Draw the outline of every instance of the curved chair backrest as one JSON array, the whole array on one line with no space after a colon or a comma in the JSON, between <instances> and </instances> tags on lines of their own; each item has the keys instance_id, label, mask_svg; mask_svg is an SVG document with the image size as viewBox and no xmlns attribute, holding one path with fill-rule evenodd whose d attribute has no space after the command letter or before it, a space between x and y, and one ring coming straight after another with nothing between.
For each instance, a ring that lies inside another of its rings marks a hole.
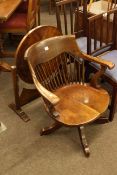
<instances>
[{"instance_id":1,"label":"curved chair backrest","mask_svg":"<svg viewBox=\"0 0 117 175\"><path fill-rule=\"evenodd\" d=\"M52 26L39 26L35 28L30 31L24 36L19 45L16 51L15 57L16 61L16 66L18 75L19 75L22 80L28 83L33 83L32 79L28 66L27 61L24 60L24 54L27 48L33 44L39 41L41 41L47 38L54 37L52 36L57 36L61 35L61 34L57 28Z\"/></svg>"},{"instance_id":2,"label":"curved chair backrest","mask_svg":"<svg viewBox=\"0 0 117 175\"><path fill-rule=\"evenodd\" d=\"M81 60L82 54L75 40L75 36L65 36L67 35L63 36L53 37L34 44L26 50L25 57L28 58L28 62L30 67L32 71L32 75L36 76L38 81L43 84L43 86L47 88L49 90L55 90L56 88L64 86L66 84L70 84L78 82L80 83L84 83L84 62L82 58Z\"/></svg>"},{"instance_id":3,"label":"curved chair backrest","mask_svg":"<svg viewBox=\"0 0 117 175\"><path fill-rule=\"evenodd\" d=\"M85 79L86 74L85 73L85 60L91 62L93 61L98 63L99 64L103 65L101 69L105 68L103 66L109 67L110 69L113 68L113 64L109 62L105 63L102 59L100 63L99 59L95 58L83 53L78 46L76 42L75 37L74 35L65 35L63 36L58 36L46 39L40 42L38 42L29 47L26 51L24 56L28 61L30 69L32 73L33 81L34 79L35 85L38 81L40 83L46 88L51 91L56 90L56 89L69 84L73 84L78 83L83 84L86 82ZM96 78L94 81L92 78L92 80L97 88L95 81L96 82L97 82Z\"/></svg>"}]
</instances>

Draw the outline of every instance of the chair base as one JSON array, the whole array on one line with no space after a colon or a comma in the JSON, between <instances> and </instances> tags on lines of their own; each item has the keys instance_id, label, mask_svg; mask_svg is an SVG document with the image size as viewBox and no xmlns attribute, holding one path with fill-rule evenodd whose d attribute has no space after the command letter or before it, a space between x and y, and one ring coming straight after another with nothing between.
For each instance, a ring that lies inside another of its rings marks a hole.
<instances>
[{"instance_id":1,"label":"chair base","mask_svg":"<svg viewBox=\"0 0 117 175\"><path fill-rule=\"evenodd\" d=\"M80 139L84 153L86 157L89 157L90 155L90 153L88 145L85 134L84 127L85 126L81 126L77 128L79 129L78 130L80 138Z\"/></svg>"},{"instance_id":2,"label":"chair base","mask_svg":"<svg viewBox=\"0 0 117 175\"><path fill-rule=\"evenodd\" d=\"M28 122L30 119L28 116L21 108L17 109L16 105L13 103L12 103L8 105L10 106L9 107L21 118L24 122Z\"/></svg>"},{"instance_id":3,"label":"chair base","mask_svg":"<svg viewBox=\"0 0 117 175\"><path fill-rule=\"evenodd\" d=\"M90 153L88 145L85 134L84 130L84 126L79 126L78 129L79 134L81 143L85 156L88 157L90 156ZM52 126L46 127L41 129L40 134L41 136L51 134L51 133L56 131L58 129L62 127L63 126L59 123L56 122L51 125Z\"/></svg>"},{"instance_id":4,"label":"chair base","mask_svg":"<svg viewBox=\"0 0 117 175\"><path fill-rule=\"evenodd\" d=\"M55 131L61 127L62 127L62 125L58 123L57 124L56 122L51 125L52 126L46 127L41 129L40 134L41 136L50 134Z\"/></svg>"},{"instance_id":5,"label":"chair base","mask_svg":"<svg viewBox=\"0 0 117 175\"><path fill-rule=\"evenodd\" d=\"M94 123L99 124L104 124L109 122L109 118L107 117L100 117L100 118L94 121Z\"/></svg>"}]
</instances>

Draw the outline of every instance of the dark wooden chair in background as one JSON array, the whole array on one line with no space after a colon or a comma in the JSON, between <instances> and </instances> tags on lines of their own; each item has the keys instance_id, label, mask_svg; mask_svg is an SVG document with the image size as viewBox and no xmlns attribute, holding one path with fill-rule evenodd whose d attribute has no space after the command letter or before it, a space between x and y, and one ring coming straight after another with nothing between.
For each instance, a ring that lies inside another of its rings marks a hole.
<instances>
[{"instance_id":1,"label":"dark wooden chair in background","mask_svg":"<svg viewBox=\"0 0 117 175\"><path fill-rule=\"evenodd\" d=\"M15 102L10 104L9 106L25 121L28 121L29 119L29 118L25 112L22 109L23 106L39 96L36 89L33 86L32 88L33 82L29 69L27 62L27 61L24 60L24 54L27 48L33 44L44 39L55 36L61 35L57 28L52 26L39 26L31 30L24 36L19 45L16 51L15 58L15 66L12 66L13 84L14 88L14 92ZM21 82L22 79L23 84L22 86L18 84ZM26 86L24 86L25 84ZM25 87L27 86L27 88Z\"/></svg>"},{"instance_id":2,"label":"dark wooden chair in background","mask_svg":"<svg viewBox=\"0 0 117 175\"><path fill-rule=\"evenodd\" d=\"M55 14L56 8L56 2L60 1L62 0L49 0L49 14L52 15L50 14ZM62 12L62 5L60 8Z\"/></svg>"},{"instance_id":3,"label":"dark wooden chair in background","mask_svg":"<svg viewBox=\"0 0 117 175\"><path fill-rule=\"evenodd\" d=\"M56 2L56 15L57 27L60 31L62 33L66 35L69 34L74 34L75 20L75 10L79 11L79 1L77 0L64 0ZM61 5L62 7L62 13L61 10Z\"/></svg>"},{"instance_id":4,"label":"dark wooden chair in background","mask_svg":"<svg viewBox=\"0 0 117 175\"><path fill-rule=\"evenodd\" d=\"M115 65L110 62L101 60L97 58L83 53L78 47L74 36L69 36L63 35L65 36L60 36L47 39L37 43L28 48L25 54L25 57L28 61L29 66L31 71L33 80L37 89L42 96L46 107L46 109L50 116L55 122L51 127L43 128L40 134L45 135L50 133L54 131L64 125L70 127L77 127L79 132L80 137L84 152L87 157L90 154L89 149L84 132L84 125L89 123L99 118L102 113L106 111L109 103L109 96L107 92L103 89L98 86L98 81L99 77L103 74L107 67L110 69ZM95 74L89 84L85 84L85 73L84 60L88 60L90 62L95 62L101 66L101 70Z\"/></svg>"},{"instance_id":5,"label":"dark wooden chair in background","mask_svg":"<svg viewBox=\"0 0 117 175\"><path fill-rule=\"evenodd\" d=\"M4 36L4 34L15 34L19 35L26 34L28 31L36 26L38 26L38 18L37 20L38 14L38 0L28 0L25 2L24 0L21 4L12 15L6 22L0 23L0 32L2 36ZM4 41L4 37L1 38L3 38L3 48L2 46L1 51L2 49L5 56ZM14 55L14 52L6 52L6 55L10 56L11 53L11 56Z\"/></svg>"},{"instance_id":6,"label":"dark wooden chair in background","mask_svg":"<svg viewBox=\"0 0 117 175\"><path fill-rule=\"evenodd\" d=\"M20 13L26 13L27 15L28 7L28 0L22 0L22 2L18 7L16 11L17 14L17 12ZM38 0L37 3L37 7L36 20L36 25L40 25L40 0Z\"/></svg>"},{"instance_id":7,"label":"dark wooden chair in background","mask_svg":"<svg viewBox=\"0 0 117 175\"><path fill-rule=\"evenodd\" d=\"M87 19L91 17L96 15L97 14L101 14L105 12L106 13L108 11L113 9L117 7L117 2L115 1L108 1L108 2L104 0L100 0L102 1L93 1L95 2L91 1L87 1L87 4L86 2L83 8L79 7L79 10L76 10L76 12L75 29L76 32L75 33L77 39L78 37L77 42L83 52L84 51L86 53L88 52L87 47L88 47L87 42L88 28L87 23ZM90 41L93 42L93 40ZM92 49L96 50L93 48L92 48ZM98 26L97 27L98 29Z\"/></svg>"},{"instance_id":8,"label":"dark wooden chair in background","mask_svg":"<svg viewBox=\"0 0 117 175\"><path fill-rule=\"evenodd\" d=\"M81 1L75 0L63 0L56 2L56 15L57 27L62 33L66 35L70 34L74 34L76 37L76 41L81 50L84 50L85 47L85 52L87 52L87 37L86 33L87 29L86 23L87 19L87 2L85 5L81 4ZM61 5L62 7L62 13L61 10Z\"/></svg>"},{"instance_id":9,"label":"dark wooden chair in background","mask_svg":"<svg viewBox=\"0 0 117 175\"><path fill-rule=\"evenodd\" d=\"M52 12L55 11L55 6L56 0L49 0L49 14L50 14L54 13Z\"/></svg>"},{"instance_id":10,"label":"dark wooden chair in background","mask_svg":"<svg viewBox=\"0 0 117 175\"><path fill-rule=\"evenodd\" d=\"M110 0L108 3L108 10L111 10L117 7L117 1L116 0L112 1L114 0Z\"/></svg>"},{"instance_id":11,"label":"dark wooden chair in background","mask_svg":"<svg viewBox=\"0 0 117 175\"><path fill-rule=\"evenodd\" d=\"M108 121L112 121L114 117L115 112L117 105L117 9L114 9L109 11L104 14L96 15L89 18L88 19L88 37L87 44L88 48L87 49L89 54L101 57L102 58L105 60L107 60L111 61L115 64L115 68L111 71L107 70L104 74L103 77L112 87L112 92L110 93L111 97L110 109L109 118L107 118ZM99 67L95 64L90 64L89 69L90 70L95 71L99 70ZM93 39L93 43L92 41Z\"/></svg>"},{"instance_id":12,"label":"dark wooden chair in background","mask_svg":"<svg viewBox=\"0 0 117 175\"><path fill-rule=\"evenodd\" d=\"M97 14L101 13L106 12L113 9L117 7L117 1L116 0L112 0L104 1L106 0L101 0L99 1L90 1L89 5L88 3L88 9L87 7L88 12L93 12L91 13Z\"/></svg>"}]
</instances>

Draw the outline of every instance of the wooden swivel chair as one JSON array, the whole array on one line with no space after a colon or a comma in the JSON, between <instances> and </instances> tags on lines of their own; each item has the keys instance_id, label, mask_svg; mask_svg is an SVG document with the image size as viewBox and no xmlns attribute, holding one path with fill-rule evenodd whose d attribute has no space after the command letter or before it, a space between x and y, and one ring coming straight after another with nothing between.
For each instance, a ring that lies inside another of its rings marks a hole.
<instances>
[{"instance_id":1,"label":"wooden swivel chair","mask_svg":"<svg viewBox=\"0 0 117 175\"><path fill-rule=\"evenodd\" d=\"M20 5L22 5L19 9L18 11L18 8L6 22L0 23L0 32L2 36L7 33L12 34L25 34L31 29L36 26L38 26L38 21L37 17L38 11L38 0L28 0L25 2L21 2L24 3ZM4 47L0 49L3 51L3 55L7 54L5 55L7 56L8 54L8 57L10 53L7 52L5 53L4 48ZM14 52L10 54L12 55L11 56L15 53ZM24 9L20 8L23 7Z\"/></svg>"},{"instance_id":2,"label":"wooden swivel chair","mask_svg":"<svg viewBox=\"0 0 117 175\"><path fill-rule=\"evenodd\" d=\"M88 18L88 38L87 43L88 49L87 49L89 54L101 57L102 58L107 61L108 60L112 61L115 65L115 68L111 71L106 71L104 75L103 76L104 80L106 80L112 87L112 91L110 91L111 98L111 102L109 108L110 109L109 118L107 118L108 121L112 121L114 117L115 112L117 105L117 9L112 9L114 10L111 10L106 13L98 15ZM96 64L90 64L88 70L94 72L100 69L99 68ZM92 41L93 39L93 43Z\"/></svg>"},{"instance_id":3,"label":"wooden swivel chair","mask_svg":"<svg viewBox=\"0 0 117 175\"><path fill-rule=\"evenodd\" d=\"M101 114L105 112L109 104L109 96L107 92L99 86L98 81L99 77L103 74L107 67L111 69L115 66L112 63L83 53L78 47L74 36L68 36L60 36L47 39L37 43L28 48L25 54L25 57L28 61L33 80L37 89L42 96L46 107L46 111L48 112L50 116L55 122L51 127L41 129L41 135L45 135L48 134L64 125L71 127L77 127L79 132L80 137L84 152L87 157L90 154L89 149L84 132L84 125L93 121L97 119ZM101 66L101 70L95 74L89 84L86 84L84 74L85 73L84 60L91 62L95 62Z\"/></svg>"},{"instance_id":4,"label":"wooden swivel chair","mask_svg":"<svg viewBox=\"0 0 117 175\"><path fill-rule=\"evenodd\" d=\"M33 44L44 39L55 36L61 35L61 34L56 27L50 26L37 26L37 27L29 31L23 38L20 42L15 54L15 66L12 66L13 83L14 91L15 102L10 104L9 107L18 114L19 117L25 121L29 121L30 120L26 113L22 110L22 107L26 104L38 97L40 95L36 92L38 91L33 87L33 81L29 70L28 65L26 60L24 60L24 54L27 48ZM22 82L22 86L20 85L21 80Z\"/></svg>"}]
</instances>

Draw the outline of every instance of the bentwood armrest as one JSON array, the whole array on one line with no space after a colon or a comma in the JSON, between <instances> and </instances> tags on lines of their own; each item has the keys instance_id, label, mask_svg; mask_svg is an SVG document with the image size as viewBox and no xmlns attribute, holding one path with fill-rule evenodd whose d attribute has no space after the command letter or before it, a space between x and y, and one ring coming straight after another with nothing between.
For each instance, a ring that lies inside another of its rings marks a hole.
<instances>
[{"instance_id":1,"label":"bentwood armrest","mask_svg":"<svg viewBox=\"0 0 117 175\"><path fill-rule=\"evenodd\" d=\"M82 58L87 59L89 61L94 62L101 65L101 66L108 67L108 69L110 69L114 68L115 65L113 65L115 64L110 61L107 61L99 57L95 57L88 55L84 53L81 54Z\"/></svg>"},{"instance_id":2,"label":"bentwood armrest","mask_svg":"<svg viewBox=\"0 0 117 175\"><path fill-rule=\"evenodd\" d=\"M56 95L45 88L35 79L34 82L35 80L36 87L41 94L43 96L51 103L54 105L56 105L59 101L60 100L59 97L56 96Z\"/></svg>"},{"instance_id":3,"label":"bentwood armrest","mask_svg":"<svg viewBox=\"0 0 117 175\"><path fill-rule=\"evenodd\" d=\"M43 87L41 83L38 82L40 81L38 81L34 72L32 68L30 62L29 65L32 73L32 77L34 82L36 86L36 87L43 97L45 97L48 101L54 105L56 105L59 101L60 100L59 97L58 97L53 93L48 90L44 87Z\"/></svg>"}]
</instances>

